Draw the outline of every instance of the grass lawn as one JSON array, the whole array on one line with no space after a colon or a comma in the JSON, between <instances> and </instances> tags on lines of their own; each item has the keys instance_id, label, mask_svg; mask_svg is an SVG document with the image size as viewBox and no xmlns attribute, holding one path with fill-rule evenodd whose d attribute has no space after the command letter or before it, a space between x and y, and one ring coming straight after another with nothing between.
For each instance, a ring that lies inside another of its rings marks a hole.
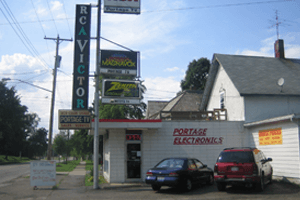
<instances>
[{"instance_id":1,"label":"grass lawn","mask_svg":"<svg viewBox=\"0 0 300 200\"><path fill-rule=\"evenodd\" d=\"M73 161L68 161L66 164L65 162L59 163L56 164L56 171L59 172L70 172L74 170L76 166L80 163L80 160L71 160Z\"/></svg>"},{"instance_id":2,"label":"grass lawn","mask_svg":"<svg viewBox=\"0 0 300 200\"><path fill-rule=\"evenodd\" d=\"M21 157L23 158L12 156L8 156L8 160L5 159L5 155L0 155L0 165L3 164L14 163L18 163L29 162L32 160L27 157Z\"/></svg>"},{"instance_id":3,"label":"grass lawn","mask_svg":"<svg viewBox=\"0 0 300 200\"><path fill-rule=\"evenodd\" d=\"M93 186L93 176L90 174L86 174L85 181L85 186ZM93 161L89 160L86 160L86 169L87 171L91 171L92 173L93 169ZM98 184L107 183L103 176L99 176L99 180ZM100 164L99 166L99 171L100 169Z\"/></svg>"}]
</instances>

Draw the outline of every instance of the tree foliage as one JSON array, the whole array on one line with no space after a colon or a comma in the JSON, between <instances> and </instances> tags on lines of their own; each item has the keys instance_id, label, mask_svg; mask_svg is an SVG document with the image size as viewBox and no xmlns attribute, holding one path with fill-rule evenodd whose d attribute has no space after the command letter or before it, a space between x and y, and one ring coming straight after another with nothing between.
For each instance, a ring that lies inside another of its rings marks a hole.
<instances>
[{"instance_id":1,"label":"tree foliage","mask_svg":"<svg viewBox=\"0 0 300 200\"><path fill-rule=\"evenodd\" d=\"M193 61L189 63L185 78L181 81L181 87L182 91L185 90L189 89L198 90L204 90L210 66L210 61L206 58L201 58L197 60L193 60Z\"/></svg>"},{"instance_id":2,"label":"tree foliage","mask_svg":"<svg viewBox=\"0 0 300 200\"><path fill-rule=\"evenodd\" d=\"M35 156L41 156L45 155L47 148L47 130L44 128L40 128L30 136L28 140L29 144L30 155Z\"/></svg>"},{"instance_id":3,"label":"tree foliage","mask_svg":"<svg viewBox=\"0 0 300 200\"><path fill-rule=\"evenodd\" d=\"M7 156L10 155L18 156L22 150L24 142L27 136L26 130L30 126L30 122L26 118L27 107L20 104L20 97L16 93L14 87L7 89L5 82L0 82L0 154L3 154Z\"/></svg>"},{"instance_id":4,"label":"tree foliage","mask_svg":"<svg viewBox=\"0 0 300 200\"><path fill-rule=\"evenodd\" d=\"M78 130L71 136L70 143L72 147L71 150L71 155L78 158L82 157L82 158L86 156L86 155L90 155L93 154L93 135L88 135L88 130L84 129L80 130Z\"/></svg>"}]
</instances>

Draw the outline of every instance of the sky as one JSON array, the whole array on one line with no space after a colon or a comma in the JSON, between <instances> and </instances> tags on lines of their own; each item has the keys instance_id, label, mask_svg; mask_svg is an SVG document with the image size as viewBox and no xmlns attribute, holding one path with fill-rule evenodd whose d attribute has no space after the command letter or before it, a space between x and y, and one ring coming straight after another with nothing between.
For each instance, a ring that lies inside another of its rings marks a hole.
<instances>
[{"instance_id":1,"label":"sky","mask_svg":"<svg viewBox=\"0 0 300 200\"><path fill-rule=\"evenodd\" d=\"M211 60L214 53L255 56L274 57L274 43L277 39L276 24L276 11L278 18L279 38L284 40L286 58L300 58L300 0L212 0L208 1L200 0L141 0L141 14L119 14L101 13L101 37L105 38L133 50L141 53L141 79L147 90L144 96L144 102L153 101L169 101L181 90L180 83L184 78L189 63L203 57ZM45 37L50 38L74 39L75 17L75 10L76 4L86 4L97 5L97 0L0 0L0 80L10 78L7 82L8 87L15 87L17 93L21 99L21 104L27 106L30 113L37 113L40 118L39 127L43 127L49 130L51 94L48 90L52 91L54 61L56 46L55 40L44 39ZM74 42L64 41L59 44L59 54L62 58L61 65L58 70L55 97L53 132L55 136L58 132L58 109L72 109L73 68ZM90 75L94 75L95 69L96 41L92 39L90 51ZM93 7L91 36L96 38L97 14L97 8ZM101 39L100 49L119 50L126 50L106 41ZM89 85L89 106L94 100L94 79L90 76Z\"/></svg>"}]
</instances>

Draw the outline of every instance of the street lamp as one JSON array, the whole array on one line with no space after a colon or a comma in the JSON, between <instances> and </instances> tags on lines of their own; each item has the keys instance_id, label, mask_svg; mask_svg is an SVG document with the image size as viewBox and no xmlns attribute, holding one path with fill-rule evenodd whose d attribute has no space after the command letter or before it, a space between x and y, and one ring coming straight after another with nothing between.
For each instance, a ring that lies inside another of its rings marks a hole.
<instances>
[{"instance_id":1,"label":"street lamp","mask_svg":"<svg viewBox=\"0 0 300 200\"><path fill-rule=\"evenodd\" d=\"M28 82L17 79L3 78L2 77L2 82L13 80L15 80L19 81L23 83L25 83L38 88L46 91L52 93L52 91L42 87L32 84Z\"/></svg>"}]
</instances>

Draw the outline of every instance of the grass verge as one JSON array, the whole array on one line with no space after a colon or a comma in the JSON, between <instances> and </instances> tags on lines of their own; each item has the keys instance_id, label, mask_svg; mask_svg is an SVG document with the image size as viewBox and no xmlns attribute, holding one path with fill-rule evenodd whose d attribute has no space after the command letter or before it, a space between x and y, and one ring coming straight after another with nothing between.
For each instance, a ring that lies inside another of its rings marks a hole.
<instances>
[{"instance_id":1,"label":"grass verge","mask_svg":"<svg viewBox=\"0 0 300 200\"><path fill-rule=\"evenodd\" d=\"M76 166L80 163L80 160L76 160L72 161L68 161L66 164L65 162L61 163L57 163L56 166L56 171L59 172L70 172L74 170Z\"/></svg>"},{"instance_id":2,"label":"grass verge","mask_svg":"<svg viewBox=\"0 0 300 200\"><path fill-rule=\"evenodd\" d=\"M23 158L12 156L8 156L8 158L6 161L5 156L6 155L0 155L0 165L3 164L18 163L29 162L32 160L27 157L21 157Z\"/></svg>"},{"instance_id":3,"label":"grass verge","mask_svg":"<svg viewBox=\"0 0 300 200\"><path fill-rule=\"evenodd\" d=\"M93 170L93 161L87 160L86 161L86 171L91 171L91 173L90 174L86 174L85 179L85 186L93 186L93 178L92 174ZM98 184L100 184L107 183L103 176L100 175L99 177L99 181ZM100 164L99 166L99 171L100 169Z\"/></svg>"}]
</instances>

